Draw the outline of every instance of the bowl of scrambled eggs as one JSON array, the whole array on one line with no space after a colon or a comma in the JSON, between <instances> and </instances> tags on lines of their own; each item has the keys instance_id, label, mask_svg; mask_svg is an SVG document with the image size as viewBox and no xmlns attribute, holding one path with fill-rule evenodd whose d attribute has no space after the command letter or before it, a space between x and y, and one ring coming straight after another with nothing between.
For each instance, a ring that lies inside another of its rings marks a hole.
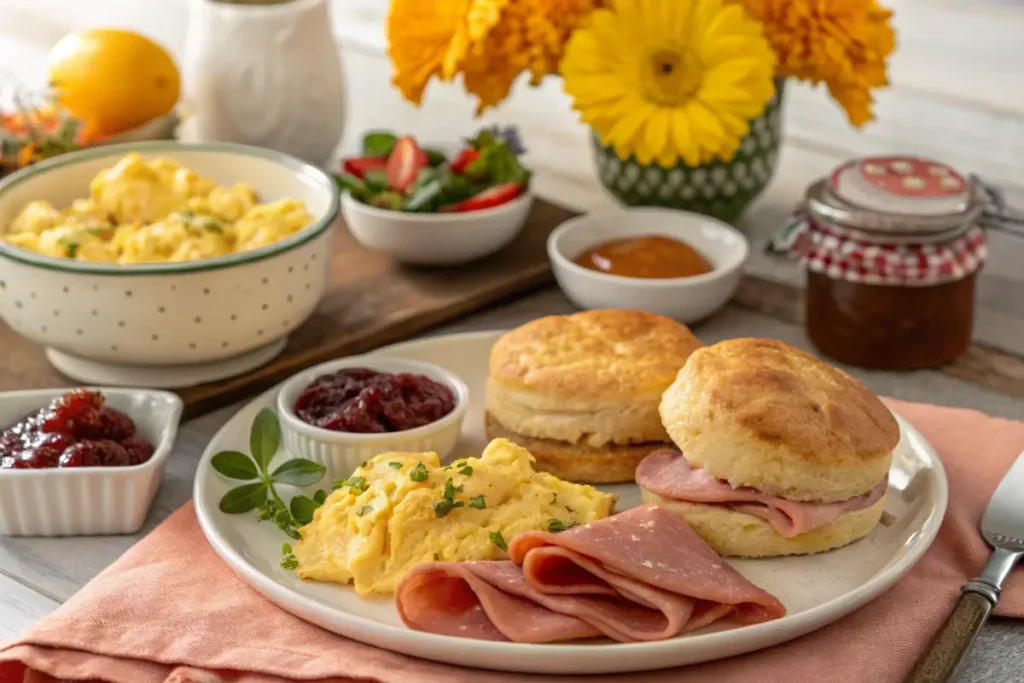
<instances>
[{"instance_id":1,"label":"bowl of scrambled eggs","mask_svg":"<svg viewBox=\"0 0 1024 683\"><path fill-rule=\"evenodd\" d=\"M325 291L329 276L331 228L339 212L339 191L326 173L297 159L268 150L224 143L195 144L156 141L106 146L63 155L15 173L0 182L0 315L15 331L49 348L48 353L92 362L137 366L189 366L220 361L282 344L287 335L310 316Z\"/></svg>"}]
</instances>

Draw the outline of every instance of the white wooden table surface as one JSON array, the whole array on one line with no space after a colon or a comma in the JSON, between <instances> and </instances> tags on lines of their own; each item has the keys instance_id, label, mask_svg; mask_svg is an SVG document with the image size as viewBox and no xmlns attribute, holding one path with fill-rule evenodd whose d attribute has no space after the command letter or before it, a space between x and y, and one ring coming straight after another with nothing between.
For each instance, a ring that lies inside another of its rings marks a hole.
<instances>
[{"instance_id":1,"label":"white wooden table surface","mask_svg":"<svg viewBox=\"0 0 1024 683\"><path fill-rule=\"evenodd\" d=\"M767 235L800 196L806 184L849 156L868 153L907 152L930 155L979 173L1007 190L1010 200L1024 208L1024 32L1024 4L1015 0L894 0L902 48L893 62L894 88L879 97L880 122L859 133L851 131L823 93L800 87L787 91L786 142L777 179L744 219L743 226L756 239ZM421 111L404 104L388 87L389 67L382 57L381 0L334 0L336 33L341 37L350 93L349 128L343 147L353 149L363 128L385 127L412 132L427 140L451 140L473 127L471 103L453 87L433 87ZM120 25L141 30L180 52L186 25L186 0L0 0L0 66L29 83L43 83L45 49L66 31L92 25ZM54 609L134 543L138 537L0 540L0 640L13 636ZM595 210L613 204L595 180L585 130L577 125L555 81L542 88L517 90L513 100L486 120L518 123L527 140L540 195L579 209ZM978 337L989 344L1023 353L1024 339L1024 244L997 237L980 295ZM890 373L850 370L876 392L905 399L976 408L999 416L1024 418L1022 402L934 372ZM230 408L184 424L144 533L189 499L195 466L205 444L236 408ZM998 620L985 629L965 675L966 681L992 683L1022 680L1018 670L1024 667L1024 624ZM750 335L775 337L806 348L807 343L799 327L730 307L695 330L705 342ZM481 314L434 332L511 327L542 314L570 311L571 307L557 291L548 291ZM798 278L797 268L758 255L749 266L753 273L783 280Z\"/></svg>"}]
</instances>

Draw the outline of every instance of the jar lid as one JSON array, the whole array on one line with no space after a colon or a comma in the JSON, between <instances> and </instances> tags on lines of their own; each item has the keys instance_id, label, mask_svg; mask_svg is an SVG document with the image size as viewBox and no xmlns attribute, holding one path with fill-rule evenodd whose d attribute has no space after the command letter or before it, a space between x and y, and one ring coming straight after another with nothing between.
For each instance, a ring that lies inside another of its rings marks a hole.
<instances>
[{"instance_id":1,"label":"jar lid","mask_svg":"<svg viewBox=\"0 0 1024 683\"><path fill-rule=\"evenodd\" d=\"M858 232L861 239L872 242L943 241L967 231L980 215L982 208L974 184L950 166L927 159L905 156L887 156L856 159L842 164L827 177L813 184L808 190L806 199L807 209L816 219L838 225Z\"/></svg>"}]
</instances>

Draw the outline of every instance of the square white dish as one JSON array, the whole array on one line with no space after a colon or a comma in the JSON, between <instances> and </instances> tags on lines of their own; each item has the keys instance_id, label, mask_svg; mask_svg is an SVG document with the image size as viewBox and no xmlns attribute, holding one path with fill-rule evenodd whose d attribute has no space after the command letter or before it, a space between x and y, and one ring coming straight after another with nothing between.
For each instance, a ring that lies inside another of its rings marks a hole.
<instances>
[{"instance_id":1,"label":"square white dish","mask_svg":"<svg viewBox=\"0 0 1024 683\"><path fill-rule=\"evenodd\" d=\"M152 390L109 388L94 388L105 396L106 404L127 414L136 424L137 433L151 442L155 449L152 457L140 465L121 467L96 467L0 470L0 536L55 536L131 534L141 528L161 482L177 431L183 407L181 399L173 393ZM46 406L50 401L70 390L66 388L0 393L0 428L5 428Z\"/></svg>"}]
</instances>

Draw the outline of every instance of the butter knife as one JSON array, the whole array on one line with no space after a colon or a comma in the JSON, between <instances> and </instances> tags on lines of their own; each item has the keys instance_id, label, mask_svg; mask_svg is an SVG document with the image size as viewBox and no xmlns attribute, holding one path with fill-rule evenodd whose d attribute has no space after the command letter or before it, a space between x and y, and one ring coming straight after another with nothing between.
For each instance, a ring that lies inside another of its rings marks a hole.
<instances>
[{"instance_id":1,"label":"butter knife","mask_svg":"<svg viewBox=\"0 0 1024 683\"><path fill-rule=\"evenodd\" d=\"M981 522L981 535L995 550L979 575L962 586L960 597L951 614L907 679L905 683L946 683L959 678L968 651L998 600L1003 583L1024 553L1024 452L1017 458L998 486L989 503Z\"/></svg>"}]
</instances>

